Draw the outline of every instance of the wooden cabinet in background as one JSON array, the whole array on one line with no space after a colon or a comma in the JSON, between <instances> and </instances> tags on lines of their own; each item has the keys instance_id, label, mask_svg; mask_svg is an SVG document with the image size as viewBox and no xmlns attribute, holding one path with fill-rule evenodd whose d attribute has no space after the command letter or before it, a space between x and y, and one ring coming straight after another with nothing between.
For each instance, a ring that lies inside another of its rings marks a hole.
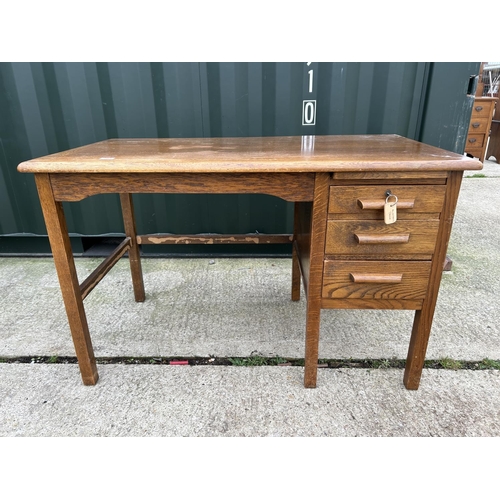
<instances>
[{"instance_id":1,"label":"wooden cabinet in background","mask_svg":"<svg viewBox=\"0 0 500 500\"><path fill-rule=\"evenodd\" d=\"M495 97L476 97L474 103L465 148L465 152L477 158L482 162L484 161L488 139L490 133L491 125L496 103L499 99Z\"/></svg>"}]
</instances>

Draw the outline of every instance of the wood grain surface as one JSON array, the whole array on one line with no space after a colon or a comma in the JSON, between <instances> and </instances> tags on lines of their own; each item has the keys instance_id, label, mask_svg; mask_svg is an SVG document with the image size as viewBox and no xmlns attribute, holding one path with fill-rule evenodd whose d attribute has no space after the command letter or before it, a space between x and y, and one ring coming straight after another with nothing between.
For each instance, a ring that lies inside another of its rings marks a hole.
<instances>
[{"instance_id":1,"label":"wood grain surface","mask_svg":"<svg viewBox=\"0 0 500 500\"><path fill-rule=\"evenodd\" d=\"M389 258L396 259L400 257L405 260L416 258L420 260L430 259L434 251L439 225L439 220L398 220L395 224L387 225L383 221L373 220L368 221L360 220L329 220L327 224L327 230L325 254L341 256L362 256L366 258Z\"/></svg>"},{"instance_id":2,"label":"wood grain surface","mask_svg":"<svg viewBox=\"0 0 500 500\"><path fill-rule=\"evenodd\" d=\"M423 300L426 294L430 273L431 263L426 261L418 262L390 261L345 261L325 260L323 280L323 298L356 299L386 299L409 300Z\"/></svg>"},{"instance_id":3,"label":"wood grain surface","mask_svg":"<svg viewBox=\"0 0 500 500\"><path fill-rule=\"evenodd\" d=\"M272 137L133 139L112 139L26 161L17 166L20 172L45 173L142 173L189 172L196 173L233 172L319 172L379 170L396 171L417 169L421 171L431 170L470 170L481 169L482 165L477 159L473 159L396 135L363 135L349 136L340 135L336 136L315 136L313 148L303 146L302 136Z\"/></svg>"},{"instance_id":4,"label":"wood grain surface","mask_svg":"<svg viewBox=\"0 0 500 500\"><path fill-rule=\"evenodd\" d=\"M423 367L440 286L443 266L445 259L462 179L463 172L450 172L443 209L441 216L436 246L432 261L428 289L426 296L423 302L421 310L416 311L412 331L405 369L404 380L405 387L410 390L418 390Z\"/></svg>"},{"instance_id":5,"label":"wood grain surface","mask_svg":"<svg viewBox=\"0 0 500 500\"><path fill-rule=\"evenodd\" d=\"M347 214L359 216L363 218L376 218L383 219L383 212L388 190L397 197L398 219L403 219L416 213L421 217L423 213L429 214L434 213L436 219L442 208L446 187L442 185L433 185L427 186L415 185L411 186L405 185L393 185L389 183L375 186L332 186L330 189L329 214Z\"/></svg>"},{"instance_id":6,"label":"wood grain surface","mask_svg":"<svg viewBox=\"0 0 500 500\"><path fill-rule=\"evenodd\" d=\"M82 380L85 385L96 385L98 378L98 373L80 288L72 251L62 203L54 200L49 178L47 174L37 174L35 178L44 217L65 307L81 374Z\"/></svg>"},{"instance_id":7,"label":"wood grain surface","mask_svg":"<svg viewBox=\"0 0 500 500\"><path fill-rule=\"evenodd\" d=\"M313 199L314 179L314 173L294 173L282 172L278 180L276 174L264 173L243 174L239 173L229 174L215 173L161 173L96 173L72 173L50 174L55 199L59 201L79 201L85 198L96 194L117 193L141 193L198 194L202 193L221 194L267 194L279 197L288 201L309 201Z\"/></svg>"},{"instance_id":8,"label":"wood grain surface","mask_svg":"<svg viewBox=\"0 0 500 500\"><path fill-rule=\"evenodd\" d=\"M325 241L328 196L329 192L329 178L327 174L317 174L315 183L314 200L312 207L312 216L310 230L310 241L309 264L307 284L306 336L305 349L305 361L304 384L305 388L315 388L317 381L317 368L318 360L322 281Z\"/></svg>"}]
</instances>

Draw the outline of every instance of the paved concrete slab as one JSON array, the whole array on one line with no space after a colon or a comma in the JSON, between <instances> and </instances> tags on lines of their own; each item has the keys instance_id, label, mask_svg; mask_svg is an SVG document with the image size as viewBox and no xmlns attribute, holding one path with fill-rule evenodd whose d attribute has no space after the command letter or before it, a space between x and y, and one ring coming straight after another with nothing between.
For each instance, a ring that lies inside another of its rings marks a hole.
<instances>
[{"instance_id":1,"label":"paved concrete slab","mask_svg":"<svg viewBox=\"0 0 500 500\"><path fill-rule=\"evenodd\" d=\"M464 171L464 178L469 178L475 176L496 177L500 177L500 164L494 161L487 160L483 162L483 167L481 171Z\"/></svg>"},{"instance_id":2,"label":"paved concrete slab","mask_svg":"<svg viewBox=\"0 0 500 500\"><path fill-rule=\"evenodd\" d=\"M85 303L96 356L247 356L256 351L265 356L304 357L305 300L295 304L290 301L290 261L283 259L219 259L211 266L208 259L170 260L144 259L146 302L134 303L127 260L122 260L88 298ZM430 358L452 357L457 359L478 360L485 358L500 359L500 311L497 307L498 270L488 250L489 244L478 247L473 239L463 245L456 241L450 248L453 265L452 271L444 274L428 354ZM51 259L1 259L0 270L4 285L0 291L3 310L0 320L0 356L37 355L73 356L74 351L53 265ZM411 311L329 311L322 311L320 356L324 358L405 358L413 316ZM98 260L78 260L77 267L81 276L97 265ZM498 240L498 233L491 238Z\"/></svg>"},{"instance_id":3,"label":"paved concrete slab","mask_svg":"<svg viewBox=\"0 0 500 500\"><path fill-rule=\"evenodd\" d=\"M73 365L0 365L0 436L316 436L500 436L500 371L468 371L424 370L423 383L418 391L408 391L402 386L402 370L320 370L318 388L306 390L302 385L302 369L294 367L190 367L105 365L100 367L101 379L98 385L91 387L82 386Z\"/></svg>"}]
</instances>

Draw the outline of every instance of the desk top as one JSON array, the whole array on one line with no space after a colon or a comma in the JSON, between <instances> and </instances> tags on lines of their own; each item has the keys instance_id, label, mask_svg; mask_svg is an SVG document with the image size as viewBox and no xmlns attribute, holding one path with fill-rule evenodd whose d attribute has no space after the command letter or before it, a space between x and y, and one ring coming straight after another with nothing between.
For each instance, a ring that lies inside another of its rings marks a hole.
<instances>
[{"instance_id":1,"label":"desk top","mask_svg":"<svg viewBox=\"0 0 500 500\"><path fill-rule=\"evenodd\" d=\"M479 170L483 166L478 160L414 141L397 135L353 135L321 136L218 138L119 139L112 139L53 154L21 163L18 167L19 172L44 173L256 173L363 171L442 170Z\"/></svg>"}]
</instances>

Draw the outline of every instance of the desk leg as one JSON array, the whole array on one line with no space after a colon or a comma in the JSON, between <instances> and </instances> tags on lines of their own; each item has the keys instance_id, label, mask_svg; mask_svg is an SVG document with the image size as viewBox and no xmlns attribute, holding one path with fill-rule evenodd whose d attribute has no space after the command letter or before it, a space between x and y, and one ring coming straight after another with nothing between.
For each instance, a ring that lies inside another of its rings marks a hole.
<instances>
[{"instance_id":1,"label":"desk leg","mask_svg":"<svg viewBox=\"0 0 500 500\"><path fill-rule=\"evenodd\" d=\"M426 310L423 314L419 309L415 314L410 343L406 364L404 376L404 385L409 390L417 390L419 386L431 329L432 322L432 318Z\"/></svg>"},{"instance_id":2,"label":"desk leg","mask_svg":"<svg viewBox=\"0 0 500 500\"><path fill-rule=\"evenodd\" d=\"M86 385L95 385L98 379L97 369L81 294L65 218L62 203L55 200L49 176L45 174L36 174L35 178L44 217L65 307L83 382Z\"/></svg>"},{"instance_id":3,"label":"desk leg","mask_svg":"<svg viewBox=\"0 0 500 500\"><path fill-rule=\"evenodd\" d=\"M443 270L443 263L445 259L455 210L460 188L463 171L449 172L444 205L441 215L437 241L432 263L427 294L420 311L416 311L413 326L404 375L404 386L410 390L417 390L419 386L431 329L436 304Z\"/></svg>"},{"instance_id":4,"label":"desk leg","mask_svg":"<svg viewBox=\"0 0 500 500\"><path fill-rule=\"evenodd\" d=\"M120 196L121 205L126 235L131 238L131 247L128 252L133 284L134 294L136 302L141 302L145 301L145 294L139 248L137 241L136 228L135 221L132 198L131 194L123 193Z\"/></svg>"},{"instance_id":5,"label":"desk leg","mask_svg":"<svg viewBox=\"0 0 500 500\"><path fill-rule=\"evenodd\" d=\"M307 287L306 348L305 346L305 370L304 385L307 389L316 387L319 344L319 337L323 270L326 227L329 184L329 174L316 173L314 198L312 211L311 230L310 256L309 273Z\"/></svg>"},{"instance_id":6,"label":"desk leg","mask_svg":"<svg viewBox=\"0 0 500 500\"><path fill-rule=\"evenodd\" d=\"M299 231L299 223L298 202L296 202L294 206L294 233L292 245L292 286L291 297L292 301L300 301L300 294L301 274L295 240Z\"/></svg>"}]
</instances>

